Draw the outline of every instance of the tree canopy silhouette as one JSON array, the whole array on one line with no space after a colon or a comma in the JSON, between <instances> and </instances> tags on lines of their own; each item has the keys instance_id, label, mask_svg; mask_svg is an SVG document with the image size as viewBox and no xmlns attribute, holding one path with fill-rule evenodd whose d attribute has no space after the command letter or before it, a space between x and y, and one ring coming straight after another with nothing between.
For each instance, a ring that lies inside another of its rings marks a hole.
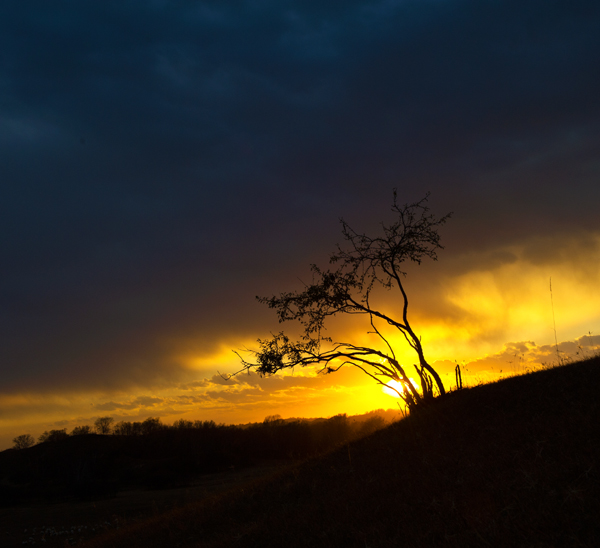
<instances>
[{"instance_id":1,"label":"tree canopy silhouette","mask_svg":"<svg viewBox=\"0 0 600 548\"><path fill-rule=\"evenodd\" d=\"M56 442L67 438L68 436L67 432L65 427L65 429L54 429L49 431L45 431L39 436L38 441L39 443L52 442Z\"/></svg>"},{"instance_id":2,"label":"tree canopy silhouette","mask_svg":"<svg viewBox=\"0 0 600 548\"><path fill-rule=\"evenodd\" d=\"M435 398L435 393L446 394L439 375L426 359L420 338L409 323L409 299L404 284L406 273L404 263L411 262L419 264L425 257L437 261L437 251L442 248L438 229L450 218L451 213L439 218L430 213L427 204L429 194L413 204L399 205L395 189L392 208L396 220L391 224L381 223L382 234L374 237L355 231L341 218L345 246L337 245L337 251L330 256L331 269L322 269L312 264L313 281L300 291L288 292L272 297L257 297L258 301L275 310L280 322L297 321L302 325L302 333L299 340L293 341L282 331L266 339L258 339L259 349L249 351L253 358L247 361L237 351L244 368L237 372L256 370L260 375L268 375L284 369L322 363L321 372L330 373L338 370L345 365L352 365L360 369L380 384L386 385L391 379L401 384L397 387L391 386L410 408ZM339 341L325 335L326 324L334 315L365 315L369 331L377 337L379 345L365 346L348 341ZM398 332L418 356L418 364L413 364L420 381L420 389L409 380L406 366L399 361L397 350L380 328L386 324ZM399 291L402 298L399 314L394 317L373 303L374 291L378 288Z\"/></svg>"},{"instance_id":3,"label":"tree canopy silhouette","mask_svg":"<svg viewBox=\"0 0 600 548\"><path fill-rule=\"evenodd\" d=\"M94 425L96 432L100 434L106 435L111 433L114 420L112 417L107 416L105 417L100 417L95 420Z\"/></svg>"},{"instance_id":4,"label":"tree canopy silhouette","mask_svg":"<svg viewBox=\"0 0 600 548\"><path fill-rule=\"evenodd\" d=\"M14 438L13 441L14 445L13 448L18 450L23 449L29 448L35 444L35 440L31 434L23 434L25 435L20 435Z\"/></svg>"},{"instance_id":5,"label":"tree canopy silhouette","mask_svg":"<svg viewBox=\"0 0 600 548\"><path fill-rule=\"evenodd\" d=\"M92 428L88 425L85 425L81 426L77 426L73 429L71 434L72 436L83 435L87 435L92 433Z\"/></svg>"}]
</instances>

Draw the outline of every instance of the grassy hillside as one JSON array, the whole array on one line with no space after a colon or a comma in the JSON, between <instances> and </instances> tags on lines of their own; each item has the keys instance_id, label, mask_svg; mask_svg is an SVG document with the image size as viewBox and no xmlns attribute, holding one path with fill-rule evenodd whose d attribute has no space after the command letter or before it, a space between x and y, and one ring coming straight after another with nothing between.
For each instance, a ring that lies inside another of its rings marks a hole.
<instances>
[{"instance_id":1,"label":"grassy hillside","mask_svg":"<svg viewBox=\"0 0 600 548\"><path fill-rule=\"evenodd\" d=\"M580 362L454 393L404 420L320 458L307 461L271 479L227 495L204 500L109 533L85 544L90 547L261 547L340 546L349 547L514 546L541 547L600 546L600 411L598 401L600 386L600 358Z\"/></svg>"}]
</instances>

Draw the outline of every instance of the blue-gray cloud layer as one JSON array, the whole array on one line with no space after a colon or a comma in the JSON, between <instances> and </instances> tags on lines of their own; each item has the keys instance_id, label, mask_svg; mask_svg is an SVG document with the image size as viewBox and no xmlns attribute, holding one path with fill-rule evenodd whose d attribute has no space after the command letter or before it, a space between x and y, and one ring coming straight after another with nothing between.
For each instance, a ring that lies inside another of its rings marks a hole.
<instances>
[{"instance_id":1,"label":"blue-gray cloud layer","mask_svg":"<svg viewBox=\"0 0 600 548\"><path fill-rule=\"evenodd\" d=\"M206 350L233 333L251 333L266 317L251 298L281 288L278 279L295 279L299 265L324 257L334 242L339 215L373 225L387 208L394 185L408 202L432 190L432 206L441 213L454 209L456 217L448 231L455 252L515 241L529 235L600 229L597 213L600 137L600 4L594 1L388 0L366 2L105 0L94 2L4 0L0 7L0 343L3 392L25 387L108 387L128 383L153 383L176 376L179 364L168 357L175 338L196 338Z\"/></svg>"}]
</instances>

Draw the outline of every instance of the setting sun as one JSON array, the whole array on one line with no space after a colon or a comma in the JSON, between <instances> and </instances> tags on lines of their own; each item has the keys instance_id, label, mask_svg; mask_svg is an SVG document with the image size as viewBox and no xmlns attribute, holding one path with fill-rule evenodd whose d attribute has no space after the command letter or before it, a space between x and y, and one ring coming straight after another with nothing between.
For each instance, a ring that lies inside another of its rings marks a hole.
<instances>
[{"instance_id":1,"label":"setting sun","mask_svg":"<svg viewBox=\"0 0 600 548\"><path fill-rule=\"evenodd\" d=\"M382 387L382 391L386 394L391 396L395 398L401 398L400 394L404 393L404 388L403 384L399 381L393 379L388 382ZM410 381L415 388L419 387L418 386L413 378L409 378Z\"/></svg>"},{"instance_id":2,"label":"setting sun","mask_svg":"<svg viewBox=\"0 0 600 548\"><path fill-rule=\"evenodd\" d=\"M401 382L392 379L387 384L381 388L384 393L396 398L400 398L399 393L403 393L404 389Z\"/></svg>"}]
</instances>

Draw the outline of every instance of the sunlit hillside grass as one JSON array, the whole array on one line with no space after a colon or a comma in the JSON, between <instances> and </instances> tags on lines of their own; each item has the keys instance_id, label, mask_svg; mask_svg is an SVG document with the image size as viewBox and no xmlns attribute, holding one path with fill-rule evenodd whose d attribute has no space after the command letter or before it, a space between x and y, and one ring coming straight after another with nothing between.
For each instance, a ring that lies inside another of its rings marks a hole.
<instances>
[{"instance_id":1,"label":"sunlit hillside grass","mask_svg":"<svg viewBox=\"0 0 600 548\"><path fill-rule=\"evenodd\" d=\"M600 358L511 378L457 392L371 436L342 447L325 456L308 461L254 486L174 510L110 533L86 544L89 548L104 547L315 547L352 547L511 546L544 547L600 545L600 410L599 406Z\"/></svg>"}]
</instances>

